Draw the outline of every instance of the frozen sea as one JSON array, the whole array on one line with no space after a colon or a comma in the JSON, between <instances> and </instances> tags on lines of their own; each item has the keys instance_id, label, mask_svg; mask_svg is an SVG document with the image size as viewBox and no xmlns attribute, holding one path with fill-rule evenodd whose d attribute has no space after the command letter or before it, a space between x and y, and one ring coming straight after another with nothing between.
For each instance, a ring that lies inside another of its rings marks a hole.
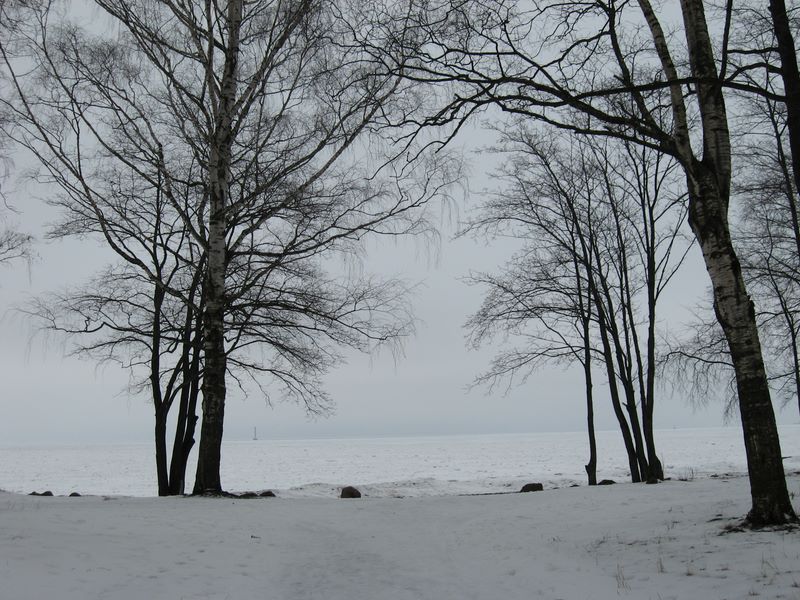
<instances>
[{"instance_id":1,"label":"frozen sea","mask_svg":"<svg viewBox=\"0 0 800 600\"><path fill-rule=\"evenodd\" d=\"M389 497L482 493L515 490L525 482L538 481L551 488L586 482L584 468L589 448L584 432L378 438L231 441L223 444L222 467L222 486L232 491L273 489L282 496L331 496L343 485L357 485L366 495ZM50 490L58 496L76 491L85 495L155 496L156 492L153 450L149 443L112 445L0 447L0 490L22 493ZM687 480L717 474L738 474L747 471L740 427L733 426L717 428L658 430L656 439L667 477ZM626 481L626 459L619 433L615 431L598 431L598 477ZM800 425L779 426L786 471L800 471ZM187 490L191 490L195 452L187 473Z\"/></svg>"}]
</instances>

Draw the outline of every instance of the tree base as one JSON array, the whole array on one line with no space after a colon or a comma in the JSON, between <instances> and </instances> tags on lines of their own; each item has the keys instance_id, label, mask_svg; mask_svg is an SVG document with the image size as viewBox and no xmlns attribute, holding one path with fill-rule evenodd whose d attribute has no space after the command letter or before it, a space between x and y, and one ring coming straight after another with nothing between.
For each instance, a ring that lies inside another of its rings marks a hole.
<instances>
[{"instance_id":1,"label":"tree base","mask_svg":"<svg viewBox=\"0 0 800 600\"><path fill-rule=\"evenodd\" d=\"M750 529L758 529L774 527L790 526L793 530L800 522L797 516L791 506L787 509L766 510L758 510L754 508L748 513L744 521L743 525Z\"/></svg>"}]
</instances>

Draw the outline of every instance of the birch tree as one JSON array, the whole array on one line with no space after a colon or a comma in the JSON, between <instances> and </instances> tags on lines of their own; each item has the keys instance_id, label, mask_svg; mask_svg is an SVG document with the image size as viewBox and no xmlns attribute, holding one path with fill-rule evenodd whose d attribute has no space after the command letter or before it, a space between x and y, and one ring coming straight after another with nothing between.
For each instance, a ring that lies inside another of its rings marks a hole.
<instances>
[{"instance_id":1,"label":"birch tree","mask_svg":"<svg viewBox=\"0 0 800 600\"><path fill-rule=\"evenodd\" d=\"M340 344L366 351L406 336L412 326L398 282L326 274L333 254L355 256L365 235L426 234L430 229L422 208L453 179L446 156L424 160L401 155L377 135L387 116L399 103L400 79L375 72L370 58L342 41L339 10L328 2L241 1L201 4L151 0L136 2L97 0L110 25L105 32L88 32L70 23L49 22L54 12L40 13L38 32L29 38L38 60L35 80L17 72L19 112L27 118L27 140L60 188L87 205L101 236L114 248L97 207L118 190L127 198L140 186L166 202L184 246L151 226L144 239L155 236L185 273L180 285L167 285L138 254L125 260L156 288L201 317L192 339L202 341L200 376L202 415L195 493L221 493L220 452L229 375L241 384L249 377L260 387L267 376L312 411L324 411L330 400L320 385L320 376L341 358ZM120 173L118 177L96 177L108 163ZM189 299L186 282L199 280L198 294ZM107 216L124 224L127 210Z\"/></svg>"},{"instance_id":2,"label":"birch tree","mask_svg":"<svg viewBox=\"0 0 800 600\"><path fill-rule=\"evenodd\" d=\"M786 487L776 424L753 306L732 241L728 217L731 182L730 134L723 85L748 88L726 78L724 55L718 63L702 0L681 0L681 40L668 36L659 15L648 0L641 0L637 6L624 2L541 2L526 6L502 0L476 2L464 0L431 8L426 4L405 6L388 27L411 31L395 37L399 45L412 46L417 60L392 62L392 53L374 46L373 51L413 81L449 87L439 110L419 124L434 126L458 124L488 107L589 135L612 136L669 154L682 165L688 192L688 218L712 284L715 314L725 334L735 370L753 506L747 516L753 525L777 524L797 520ZM577 125L564 114L579 110L589 119ZM730 33L730 22L725 24L723 36Z\"/></svg>"},{"instance_id":3,"label":"birch tree","mask_svg":"<svg viewBox=\"0 0 800 600\"><path fill-rule=\"evenodd\" d=\"M800 216L798 188L800 165L800 81L798 77L794 35L784 1L770 1L769 6L731 7L732 17L744 25L731 33L730 52L732 68L740 79L759 93L738 93L737 101L742 107L741 123L748 132L737 145L739 161L746 173L733 188L746 207L740 213L736 236L743 253L743 265L747 279L758 293L757 312L770 356L770 377L781 397L800 403L800 274Z\"/></svg>"},{"instance_id":4,"label":"birch tree","mask_svg":"<svg viewBox=\"0 0 800 600\"><path fill-rule=\"evenodd\" d=\"M792 57L789 57L789 82L784 75L773 8L780 3L771 2L770 6L754 4L728 4L725 17L737 26L731 28L727 47L728 73L746 88L730 94L735 109L738 134L734 136L733 159L738 168L738 177L733 179L732 194L741 208L734 213L733 238L740 255L745 279L756 299L756 315L764 341L768 378L775 393L786 402L800 402L800 358L798 313L800 293L798 271L800 260L800 223L798 207L797 176L790 123ZM711 323L714 317L701 310L693 327L703 333L677 342L669 357L673 367L697 374L685 380L693 383L688 390L695 397L706 395L711 381L725 389L734 372L720 355L727 347L722 331ZM782 34L792 39L792 28Z\"/></svg>"}]
</instances>

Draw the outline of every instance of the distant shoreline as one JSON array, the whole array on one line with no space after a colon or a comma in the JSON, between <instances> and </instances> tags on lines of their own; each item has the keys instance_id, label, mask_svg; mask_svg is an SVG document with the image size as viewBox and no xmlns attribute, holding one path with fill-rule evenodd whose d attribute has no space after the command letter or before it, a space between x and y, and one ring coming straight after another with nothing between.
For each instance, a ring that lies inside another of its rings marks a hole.
<instances>
[{"instance_id":1,"label":"distant shoreline","mask_svg":"<svg viewBox=\"0 0 800 600\"><path fill-rule=\"evenodd\" d=\"M226 439L223 443L300 442L367 440L389 440L459 438L513 436L528 436L574 434L585 434L585 430L574 430L509 432L454 433L380 434L368 435L364 434L342 435L323 435L308 437L300 437L259 435L259 439L253 441L251 432L250 437L239 437ZM112 446L128 446L151 445L153 440L147 439L111 441L58 441L54 442L44 441L37 441L25 443L10 443L0 441L0 449L13 448L66 448ZM706 431L742 429L738 423L716 426L694 426L662 428L655 428L656 434L677 431ZM800 427L800 421L791 423L778 424L778 429ZM617 428L596 429L598 433L618 432Z\"/></svg>"}]
</instances>

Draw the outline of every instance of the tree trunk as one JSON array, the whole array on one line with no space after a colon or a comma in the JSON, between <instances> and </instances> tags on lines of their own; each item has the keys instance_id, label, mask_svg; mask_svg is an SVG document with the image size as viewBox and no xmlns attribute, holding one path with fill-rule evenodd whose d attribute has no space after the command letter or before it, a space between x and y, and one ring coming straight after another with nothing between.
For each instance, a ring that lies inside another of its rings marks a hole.
<instances>
[{"instance_id":1,"label":"tree trunk","mask_svg":"<svg viewBox=\"0 0 800 600\"><path fill-rule=\"evenodd\" d=\"M242 17L242 0L229 0L227 4L226 23L227 41L224 67L220 87L219 106L209 156L209 176L210 212L207 247L208 265L204 289L205 310L203 326L204 362L201 439L198 454L198 464L194 490L195 494L222 492L220 470L226 389L227 360L224 333L224 320L226 304L225 289L227 262L226 250L227 216L226 211L229 199L231 153L233 138L233 121L237 90L239 39Z\"/></svg>"},{"instance_id":2,"label":"tree trunk","mask_svg":"<svg viewBox=\"0 0 800 600\"><path fill-rule=\"evenodd\" d=\"M187 427L189 423L188 406L188 392L189 382L184 380L183 384L185 389L181 391L181 399L179 405L175 428L173 443L172 456L170 465L169 488L170 495L178 495L182 494L185 487L185 472L188 455L184 455L183 448L187 433Z\"/></svg>"},{"instance_id":3,"label":"tree trunk","mask_svg":"<svg viewBox=\"0 0 800 600\"><path fill-rule=\"evenodd\" d=\"M639 419L634 386L632 381L629 379L623 382L623 388L626 396L625 407L628 414L634 441L635 452L639 465L640 477L640 481L652 481L649 464L647 460L646 451Z\"/></svg>"},{"instance_id":4,"label":"tree trunk","mask_svg":"<svg viewBox=\"0 0 800 600\"><path fill-rule=\"evenodd\" d=\"M800 193L800 70L798 66L796 49L784 0L770 0L769 7L781 65L781 73L784 86L787 124L791 158L792 172L794 180L794 194L790 193L789 205L795 239L798 249L798 260L800 260L800 224L798 217L796 198ZM796 337L796 329L792 328L792 337L793 347L792 352L795 371L795 386L797 394L798 407L800 411L800 375Z\"/></svg>"},{"instance_id":5,"label":"tree trunk","mask_svg":"<svg viewBox=\"0 0 800 600\"><path fill-rule=\"evenodd\" d=\"M176 428L170 476L170 490L172 495L183 495L185 490L186 469L189 455L195 443L194 435L198 419L196 412L198 398L200 393L199 372L199 347L194 352L190 373L190 378L186 380L187 392L182 394L180 412L183 422Z\"/></svg>"},{"instance_id":6,"label":"tree trunk","mask_svg":"<svg viewBox=\"0 0 800 600\"><path fill-rule=\"evenodd\" d=\"M617 277L620 321L610 319L610 331L616 354L620 377L625 394L625 407L629 417L629 421L635 444L635 448L642 480L653 481L641 428L636 397L636 379L641 379L641 357L635 319L626 243L620 216L620 208L617 203L613 191L606 175L608 195L613 216L618 262L615 266ZM603 288L610 314L614 315L613 308L613 297L609 288L603 280ZM636 360L639 376L633 376L633 360ZM641 393L641 403L643 407L646 400Z\"/></svg>"},{"instance_id":7,"label":"tree trunk","mask_svg":"<svg viewBox=\"0 0 800 600\"><path fill-rule=\"evenodd\" d=\"M182 495L185 490L185 483L186 469L189 455L195 443L194 434L198 418L196 414L196 406L199 393L198 384L199 373L194 363L197 358L193 358L191 366L183 371L187 374L184 378L184 388L181 392L181 397L173 444L172 459L170 467L170 495Z\"/></svg>"},{"instance_id":8,"label":"tree trunk","mask_svg":"<svg viewBox=\"0 0 800 600\"><path fill-rule=\"evenodd\" d=\"M769 8L773 23L773 28L781 63L781 72L786 99L787 123L792 165L795 187L795 193L800 194L800 72L798 68L797 55L784 0L770 0Z\"/></svg>"},{"instance_id":9,"label":"tree trunk","mask_svg":"<svg viewBox=\"0 0 800 600\"><path fill-rule=\"evenodd\" d=\"M723 202L715 188L715 178L712 172L698 178L697 186L690 185L689 221L698 240L713 287L715 313L728 342L735 373L751 489L752 508L748 515L749 522L756 526L781 524L797 520L786 487L779 439L757 329L754 306L746 290L739 263L732 245L726 219L720 217Z\"/></svg>"},{"instance_id":10,"label":"tree trunk","mask_svg":"<svg viewBox=\"0 0 800 600\"><path fill-rule=\"evenodd\" d=\"M187 299L186 314L183 326L182 339L182 354L180 362L180 399L176 421L170 469L170 495L183 495L185 490L186 469L189 455L195 443L194 435L197 421L196 412L200 381L200 356L202 349L202 306L196 310L195 303L200 281L199 275L195 275Z\"/></svg>"},{"instance_id":11,"label":"tree trunk","mask_svg":"<svg viewBox=\"0 0 800 600\"><path fill-rule=\"evenodd\" d=\"M166 496L170 495L169 484L169 475L167 465L166 424L167 415L160 406L155 411L155 425L154 429L156 464L157 470L158 492L158 496Z\"/></svg>"},{"instance_id":12,"label":"tree trunk","mask_svg":"<svg viewBox=\"0 0 800 600\"><path fill-rule=\"evenodd\" d=\"M624 404L628 417L634 441L636 454L639 465L641 480L648 481L652 480L640 423L636 395L635 378L632 371L632 361L635 349L638 356L638 340L633 317L629 319L625 316L632 313L632 300L630 296L630 284L627 278L628 267L625 261L623 248L623 270L620 277L620 294L622 305L622 336L615 322L610 328L611 336L615 349L620 378L625 396ZM607 300L611 307L611 296L606 289ZM630 344L633 339L634 347ZM619 224L616 229L619 233ZM642 404L646 399L642 398Z\"/></svg>"},{"instance_id":13,"label":"tree trunk","mask_svg":"<svg viewBox=\"0 0 800 600\"><path fill-rule=\"evenodd\" d=\"M161 340L162 308L165 296L165 291L160 285L155 285L153 289L153 316L151 340L150 370L149 379L155 412L155 425L154 429L158 488L159 496L169 495L169 482L166 431L167 421L169 410L169 404L164 399L162 392L160 374Z\"/></svg>"},{"instance_id":14,"label":"tree trunk","mask_svg":"<svg viewBox=\"0 0 800 600\"><path fill-rule=\"evenodd\" d=\"M728 342L735 373L751 490L752 506L747 518L754 526L782 524L796 519L787 491L777 430L757 328L754 306L748 294L731 240L728 221L731 169L730 142L726 109L721 85L715 81L718 76L702 0L680 0L692 74L699 78L696 89L702 125L703 141L702 160L687 156L683 157L689 193L689 223L699 243L713 287L715 313Z\"/></svg>"},{"instance_id":15,"label":"tree trunk","mask_svg":"<svg viewBox=\"0 0 800 600\"><path fill-rule=\"evenodd\" d=\"M577 230L572 239L572 267L575 275L577 306L581 323L581 331L583 346L583 361L586 403L587 407L587 429L589 445L589 460L585 467L589 485L597 485L596 469L597 463L597 453L594 417L593 394L591 325L592 321L592 298L589 286L584 287L581 276L581 269L585 267L587 280L591 275L592 256L587 252L588 248L585 242L584 234L579 224L574 206L570 201L569 206L570 214Z\"/></svg>"},{"instance_id":16,"label":"tree trunk","mask_svg":"<svg viewBox=\"0 0 800 600\"><path fill-rule=\"evenodd\" d=\"M655 381L656 303L656 280L657 276L655 260L656 245L655 240L655 223L651 209L648 214L648 219L650 223L649 230L651 237L648 241L647 261L648 321L646 360L646 380L641 409L642 413L642 424L648 459L650 478L657 480L664 480L663 466L656 452L653 423L655 392Z\"/></svg>"},{"instance_id":17,"label":"tree trunk","mask_svg":"<svg viewBox=\"0 0 800 600\"><path fill-rule=\"evenodd\" d=\"M202 387L203 394L201 435L194 494L222 493L220 474L221 450L226 392L226 353L224 336L225 286L226 256L225 248L224 197L224 183L212 184L211 217L209 227L208 271L206 277L206 303L203 326L205 366Z\"/></svg>"},{"instance_id":18,"label":"tree trunk","mask_svg":"<svg viewBox=\"0 0 800 600\"><path fill-rule=\"evenodd\" d=\"M592 361L591 326L591 297L587 294L585 305L579 275L577 279L579 306L582 329L583 345L584 354L583 359L586 403L587 407L587 427L589 446L589 461L585 466L588 479L588 485L597 485L596 469L597 465L597 454L594 418L593 393ZM578 262L574 261L576 272L578 272Z\"/></svg>"},{"instance_id":19,"label":"tree trunk","mask_svg":"<svg viewBox=\"0 0 800 600\"><path fill-rule=\"evenodd\" d=\"M596 470L597 460L596 437L595 432L593 402L593 386L591 370L591 350L588 327L588 323L584 322L584 364L585 386L587 409L587 425L589 444L589 461L585 466L589 485L596 485L597 481Z\"/></svg>"},{"instance_id":20,"label":"tree trunk","mask_svg":"<svg viewBox=\"0 0 800 600\"><path fill-rule=\"evenodd\" d=\"M173 449L172 459L170 471L170 478L169 495L182 495L185 491L185 480L188 458L195 442L194 437L194 432L198 418L193 410L186 418L186 429L183 435L179 438L176 437ZM196 398L191 404L196 405Z\"/></svg>"},{"instance_id":21,"label":"tree trunk","mask_svg":"<svg viewBox=\"0 0 800 600\"><path fill-rule=\"evenodd\" d=\"M638 458L631 432L622 407L614 364L614 360L607 330L607 325L600 306L598 306L598 324L600 331L604 357L613 409L619 425L628 457L631 481L637 483L642 481L642 475L640 471Z\"/></svg>"},{"instance_id":22,"label":"tree trunk","mask_svg":"<svg viewBox=\"0 0 800 600\"><path fill-rule=\"evenodd\" d=\"M632 482L640 482L647 478L649 473L638 416L635 393L628 358L630 354L630 344L622 339L615 317L613 297L606 278L600 276L601 289L593 287L598 315L598 319L614 409L621 427L629 457L637 463L636 469L631 472ZM625 396L624 408L628 415L627 420L622 411L622 404L617 383L617 378L621 382ZM603 263L598 246L594 244L594 257L598 265ZM627 336L629 326L626 321L623 325ZM615 368L615 363L618 368L618 374Z\"/></svg>"},{"instance_id":23,"label":"tree trunk","mask_svg":"<svg viewBox=\"0 0 800 600\"><path fill-rule=\"evenodd\" d=\"M200 364L202 345L200 338L194 338L192 346L192 357L187 377L188 385L187 406L184 412L187 418L180 448L178 452L183 462L180 473L174 473L172 484L176 494L183 494L185 489L185 474L187 461L195 442L194 436L198 420L197 413L197 403L200 392ZM202 315L199 315L195 323L195 331L200 331L202 326Z\"/></svg>"},{"instance_id":24,"label":"tree trunk","mask_svg":"<svg viewBox=\"0 0 800 600\"><path fill-rule=\"evenodd\" d=\"M798 403L798 410L800 410L800 351L798 348L798 331L793 322L791 325L791 331L792 355L794 371L794 385L795 393Z\"/></svg>"}]
</instances>

